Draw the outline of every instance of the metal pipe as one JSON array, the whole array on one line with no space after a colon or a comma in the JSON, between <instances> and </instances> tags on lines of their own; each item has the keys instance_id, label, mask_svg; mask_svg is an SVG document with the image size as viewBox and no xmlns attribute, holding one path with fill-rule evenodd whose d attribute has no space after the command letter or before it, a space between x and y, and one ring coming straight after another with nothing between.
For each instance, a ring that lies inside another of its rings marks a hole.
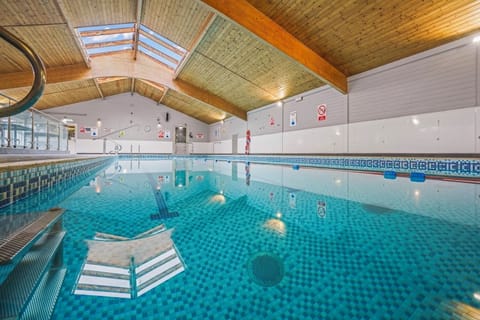
<instances>
[{"instance_id":1,"label":"metal pipe","mask_svg":"<svg viewBox=\"0 0 480 320\"><path fill-rule=\"evenodd\" d=\"M2 38L23 53L30 63L33 71L34 77L33 85L29 93L20 101L8 107L0 108L0 117L8 117L23 112L31 107L39 100L43 93L46 82L46 69L40 57L25 43L4 28L0 26L0 37Z\"/></svg>"}]
</instances>

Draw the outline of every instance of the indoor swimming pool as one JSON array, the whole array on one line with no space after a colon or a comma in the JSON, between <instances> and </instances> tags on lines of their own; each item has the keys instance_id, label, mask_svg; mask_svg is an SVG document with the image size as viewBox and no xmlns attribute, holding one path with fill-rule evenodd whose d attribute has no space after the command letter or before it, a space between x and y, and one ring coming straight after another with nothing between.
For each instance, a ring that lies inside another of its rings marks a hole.
<instances>
[{"instance_id":1,"label":"indoor swimming pool","mask_svg":"<svg viewBox=\"0 0 480 320\"><path fill-rule=\"evenodd\" d=\"M423 182L412 182L407 178L386 179L381 175L338 170L198 159L169 160L118 160L107 169L81 182L81 186L58 197L46 197L41 201L23 200L2 211L7 212L37 211L55 207L64 208L63 226L64 230L63 262L67 271L53 314L53 319L411 319L466 319L480 308L480 185L427 179ZM95 258L115 269L131 262L129 256L162 254L157 237L168 238L176 265L174 272L146 265L160 280L143 287L140 278L143 272L138 265L127 267L128 274L117 279L104 270L87 272L88 261L93 261L94 250L107 250ZM124 250L107 246L132 240L126 262L107 251ZM103 278L105 288L99 291L95 278ZM129 278L138 273L136 280Z\"/></svg>"}]
</instances>

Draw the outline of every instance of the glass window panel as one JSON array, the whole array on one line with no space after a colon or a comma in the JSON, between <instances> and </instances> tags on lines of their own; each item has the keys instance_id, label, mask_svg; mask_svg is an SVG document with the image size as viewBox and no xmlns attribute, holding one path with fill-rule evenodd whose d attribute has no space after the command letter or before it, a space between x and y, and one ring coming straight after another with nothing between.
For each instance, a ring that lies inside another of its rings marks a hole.
<instances>
[{"instance_id":1,"label":"glass window panel","mask_svg":"<svg viewBox=\"0 0 480 320\"><path fill-rule=\"evenodd\" d=\"M8 145L8 118L1 118L0 121L0 143L1 147L4 147Z\"/></svg>"},{"instance_id":2,"label":"glass window panel","mask_svg":"<svg viewBox=\"0 0 480 320\"><path fill-rule=\"evenodd\" d=\"M96 54L107 53L112 52L116 52L126 50L131 50L133 46L129 45L120 45L118 46L112 46L97 48L87 49L87 53L91 55Z\"/></svg>"},{"instance_id":3,"label":"glass window panel","mask_svg":"<svg viewBox=\"0 0 480 320\"><path fill-rule=\"evenodd\" d=\"M60 127L60 151L67 151L68 149L68 129L66 126L62 125Z\"/></svg>"},{"instance_id":4,"label":"glass window panel","mask_svg":"<svg viewBox=\"0 0 480 320\"><path fill-rule=\"evenodd\" d=\"M47 119L39 114L35 113L34 116L34 149L43 150L47 150Z\"/></svg>"},{"instance_id":5,"label":"glass window panel","mask_svg":"<svg viewBox=\"0 0 480 320\"><path fill-rule=\"evenodd\" d=\"M151 57L168 66L172 68L174 68L178 65L160 56L144 47L140 45L139 44L138 50L139 48L139 51Z\"/></svg>"},{"instance_id":6,"label":"glass window panel","mask_svg":"<svg viewBox=\"0 0 480 320\"><path fill-rule=\"evenodd\" d=\"M59 124L56 122L49 121L48 124L48 138L49 136L48 143L48 149L51 150L57 151L59 148Z\"/></svg>"},{"instance_id":7,"label":"glass window panel","mask_svg":"<svg viewBox=\"0 0 480 320\"><path fill-rule=\"evenodd\" d=\"M106 35L102 35L92 36L82 37L82 41L83 41L85 45L90 44L100 43L113 42L125 40L132 40L133 42L133 32L129 33L125 33Z\"/></svg>"},{"instance_id":8,"label":"glass window panel","mask_svg":"<svg viewBox=\"0 0 480 320\"><path fill-rule=\"evenodd\" d=\"M10 117L11 121L11 146L14 148L31 148L31 122L32 120L30 111L26 111L19 114Z\"/></svg>"}]
</instances>

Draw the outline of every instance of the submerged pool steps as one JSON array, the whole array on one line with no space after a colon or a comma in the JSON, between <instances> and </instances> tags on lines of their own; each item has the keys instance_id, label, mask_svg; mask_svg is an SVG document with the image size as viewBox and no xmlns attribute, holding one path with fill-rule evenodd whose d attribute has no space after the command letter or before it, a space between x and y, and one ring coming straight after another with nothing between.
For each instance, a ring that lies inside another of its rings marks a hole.
<instances>
[{"instance_id":1,"label":"submerged pool steps","mask_svg":"<svg viewBox=\"0 0 480 320\"><path fill-rule=\"evenodd\" d=\"M53 311L66 271L63 267L63 257L62 246L65 233L62 229L61 217L64 209L55 209L37 215L34 220L13 232L3 240L4 249L9 240L16 239L15 244L7 247L11 249L17 248L18 252L8 251L5 256L9 259L4 261L0 269L11 270L4 278L0 286L0 319L49 319Z\"/></svg>"},{"instance_id":2,"label":"submerged pool steps","mask_svg":"<svg viewBox=\"0 0 480 320\"><path fill-rule=\"evenodd\" d=\"M99 233L95 235L95 240L89 241L90 250L77 281L73 294L133 299L140 296L185 270L185 267L170 237L172 230L166 230L165 226L161 224L131 239L114 235ZM123 252L127 251L123 258L115 261L98 255L99 252L105 252L105 250L119 250Z\"/></svg>"},{"instance_id":3,"label":"submerged pool steps","mask_svg":"<svg viewBox=\"0 0 480 320\"><path fill-rule=\"evenodd\" d=\"M163 255L153 259L150 261L141 265L136 268L137 278L136 277L137 296L140 296L151 290L157 286L178 274L184 271L184 267L175 250L173 248Z\"/></svg>"}]
</instances>

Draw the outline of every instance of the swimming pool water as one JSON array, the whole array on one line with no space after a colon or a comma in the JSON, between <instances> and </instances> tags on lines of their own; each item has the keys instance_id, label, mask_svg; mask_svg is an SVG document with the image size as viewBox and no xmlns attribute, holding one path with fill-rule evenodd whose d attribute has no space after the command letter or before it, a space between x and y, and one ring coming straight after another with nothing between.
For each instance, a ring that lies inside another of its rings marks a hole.
<instances>
[{"instance_id":1,"label":"swimming pool water","mask_svg":"<svg viewBox=\"0 0 480 320\"><path fill-rule=\"evenodd\" d=\"M68 271L53 315L54 319L405 319L450 319L480 309L480 274L480 232L479 189L477 185L428 180L424 183L414 183L406 179L386 180L381 176L341 171L252 164L183 159L152 161L119 161L78 190L57 204L67 210L64 216L64 227L67 232L64 242L64 262ZM95 231L132 237L161 223L174 230L172 238L186 265L186 270L142 296L133 300L74 295L72 291L87 253L86 240L93 238ZM178 216L159 219L156 192L161 193L169 212L178 212Z\"/></svg>"}]
</instances>

